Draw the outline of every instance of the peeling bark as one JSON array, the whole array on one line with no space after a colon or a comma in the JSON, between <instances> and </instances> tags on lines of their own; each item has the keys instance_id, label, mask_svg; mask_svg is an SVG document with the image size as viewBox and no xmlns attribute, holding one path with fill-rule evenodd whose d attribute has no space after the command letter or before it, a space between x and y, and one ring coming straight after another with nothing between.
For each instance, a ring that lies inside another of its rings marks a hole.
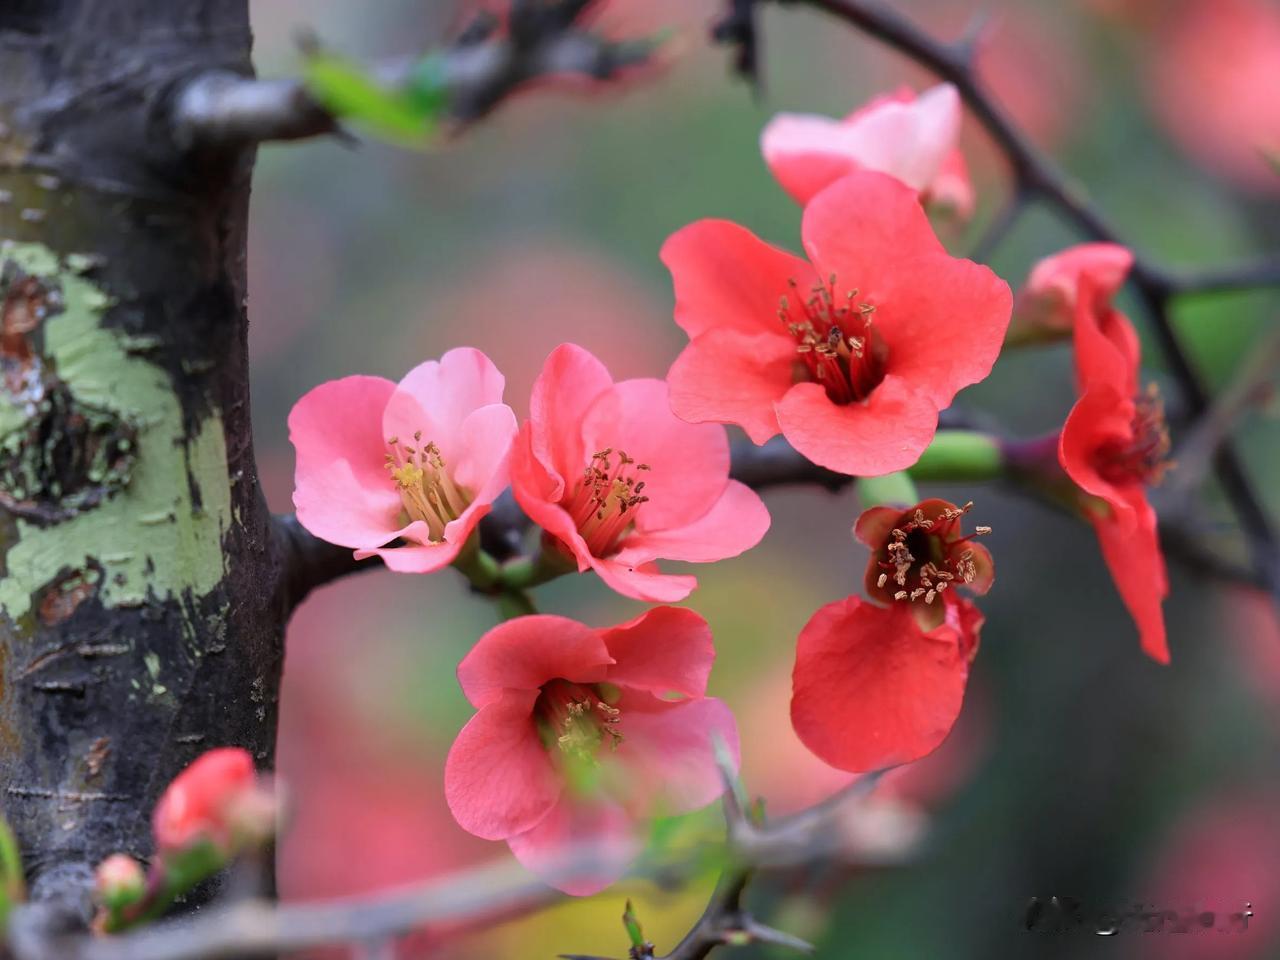
<instances>
[{"instance_id":1,"label":"peeling bark","mask_svg":"<svg viewBox=\"0 0 1280 960\"><path fill-rule=\"evenodd\" d=\"M7 0L0 8L0 366L0 804L19 837L35 898L57 895L53 886L88 882L85 869L118 849L144 858L150 851L149 812L162 787L199 753L215 745L243 745L265 766L272 762L285 607L279 547L257 481L250 434L245 315L245 235L252 151L191 152L170 135L169 110L176 89L204 71L251 75L247 0Z\"/></svg>"}]
</instances>

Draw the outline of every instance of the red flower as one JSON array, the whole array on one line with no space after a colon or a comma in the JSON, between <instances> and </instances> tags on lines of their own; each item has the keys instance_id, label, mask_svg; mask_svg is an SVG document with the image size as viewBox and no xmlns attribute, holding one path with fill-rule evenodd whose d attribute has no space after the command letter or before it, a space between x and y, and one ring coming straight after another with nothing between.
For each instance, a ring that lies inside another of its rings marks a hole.
<instances>
[{"instance_id":1,"label":"red flower","mask_svg":"<svg viewBox=\"0 0 1280 960\"><path fill-rule=\"evenodd\" d=\"M933 629L922 629L910 603L895 603L885 608L853 596L819 608L800 633L793 676L792 723L803 743L827 764L852 772L863 772L910 762L931 753L946 737L959 714L968 677L968 665L975 651L983 616L971 602L949 593L945 602L937 604L945 620Z\"/></svg>"},{"instance_id":2,"label":"red flower","mask_svg":"<svg viewBox=\"0 0 1280 960\"><path fill-rule=\"evenodd\" d=\"M873 550L866 575L867 592L884 606L852 597L822 607L800 633L793 676L792 722L799 737L821 760L846 771L862 772L913 761L933 751L947 735L959 714L971 660L976 654L983 617L975 605L954 592L959 585L984 594L994 578L991 556L972 537L989 531L984 526L965 537L960 521L972 504L959 507L933 498L908 509L880 505L863 512L855 527L855 535Z\"/></svg>"},{"instance_id":3,"label":"red flower","mask_svg":"<svg viewBox=\"0 0 1280 960\"><path fill-rule=\"evenodd\" d=\"M1060 437L1058 453L1061 466L1083 493L1082 505L1097 534L1103 556L1123 601L1138 625L1142 649L1161 664L1170 661L1161 603L1169 591L1165 565L1158 538L1157 517L1146 497L1146 485L1159 481L1169 449L1169 438L1159 397L1152 388L1140 394L1138 388L1140 351L1137 336L1127 317L1113 309L1100 310L1091 280L1083 278L1077 300L1074 339L1079 399L1068 416Z\"/></svg>"},{"instance_id":4,"label":"red flower","mask_svg":"<svg viewBox=\"0 0 1280 960\"><path fill-rule=\"evenodd\" d=\"M624 596L653 601L682 600L696 585L695 577L660 574L655 561L662 558L708 563L736 555L756 545L769 527L769 515L758 495L743 484L729 479L729 446L723 427L689 424L672 415L666 382L646 378L614 383L604 365L583 348L567 343L551 353L534 387L529 415L512 452L511 473L514 496L529 517L545 531L551 544L576 562L579 570L594 569L604 582Z\"/></svg>"},{"instance_id":5,"label":"red flower","mask_svg":"<svg viewBox=\"0 0 1280 960\"><path fill-rule=\"evenodd\" d=\"M578 895L596 892L620 877L641 845L633 824L656 813L677 814L707 805L723 791L714 756L714 736L721 738L736 759L738 740L733 717L723 702L704 696L714 654L710 630L700 616L686 609L658 607L623 625L601 630L558 616L526 616L501 624L482 637L458 668L459 682L477 712L458 735L445 764L445 793L451 810L462 828L485 839L506 840L519 861L560 889ZM591 867L583 870L584 845Z\"/></svg>"},{"instance_id":6,"label":"red flower","mask_svg":"<svg viewBox=\"0 0 1280 960\"><path fill-rule=\"evenodd\" d=\"M766 244L745 229L725 221L699 221L674 234L663 247L662 258L672 273L676 298L675 320L692 339L668 375L673 410L686 421L737 423L759 444L781 431L796 449L817 464L851 475L878 475L906 468L914 463L936 432L938 414L962 388L986 378L999 352L1012 309L1008 286L985 267L949 256L936 238L913 190L885 174L854 172L819 193L804 209L802 235L811 263Z\"/></svg>"},{"instance_id":7,"label":"red flower","mask_svg":"<svg viewBox=\"0 0 1280 960\"><path fill-rule=\"evenodd\" d=\"M236 841L238 810L244 802L258 794L257 778L250 753L240 748L218 748L206 752L179 774L164 791L153 813L153 834L157 851L161 854L184 850L203 839L228 852Z\"/></svg>"}]
</instances>

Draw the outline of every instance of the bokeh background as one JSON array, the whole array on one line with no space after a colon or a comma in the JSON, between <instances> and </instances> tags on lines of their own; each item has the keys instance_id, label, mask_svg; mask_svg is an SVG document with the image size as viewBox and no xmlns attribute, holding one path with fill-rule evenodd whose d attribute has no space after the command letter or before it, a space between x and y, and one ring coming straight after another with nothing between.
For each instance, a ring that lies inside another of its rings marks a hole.
<instances>
[{"instance_id":1,"label":"bokeh background","mask_svg":"<svg viewBox=\"0 0 1280 960\"><path fill-rule=\"evenodd\" d=\"M976 500L975 520L991 525L998 584L983 604L987 624L958 733L896 792L930 817L930 840L918 862L879 870L837 869L759 881L750 897L763 918L816 942L821 957L1280 957L1280 638L1267 599L1173 568L1168 614L1174 665L1162 669L1143 656L1086 526L990 488L940 489L940 495ZM765 83L757 95L729 75L727 53L706 43L711 0L610 0L603 27L623 33L676 27L673 63L659 75L605 96L521 96L455 144L429 153L331 142L264 149L256 174L250 244L252 372L259 465L272 508L289 511L293 462L285 422L293 401L318 382L360 371L392 378L457 344L481 347L503 368L517 414L546 353L565 339L586 345L618 376L662 376L683 342L657 251L666 235L699 216L731 217L778 244L798 246L799 212L767 175L756 145L761 126L777 109L843 114L875 93L929 77L853 30L801 9L765 10ZM1280 3L1264 0L901 0L895 5L941 35L955 35L977 14L991 17L980 67L1013 113L1084 184L1135 244L1175 263L1214 265L1280 245L1280 177L1263 162L1260 144L1280 149ZM280 854L282 891L289 898L333 897L421 879L508 854L455 826L442 799L442 759L470 711L454 682L455 664L496 615L451 573L419 578L372 571L317 592L289 628L279 759L295 811ZM696 569L701 585L688 602L713 624L719 653L711 689L735 708L743 733L744 779L778 813L817 799L843 781L802 749L788 723L789 678L796 633L817 606L858 590L865 557L847 532L860 507L853 496L792 489L767 494L774 526L762 546L742 558ZM294 31L305 26L348 55L372 59L418 52L448 40L461 0L256 0L258 69L268 77L298 70ZM633 884L447 945L450 956L552 956L561 952L624 954L621 905L628 894L661 952L700 914L709 887L699 882L680 892ZM1034 935L1020 929L1029 897L1071 894L1098 908L1124 902L1256 911L1247 935ZM998 417L1012 435L1055 429L1073 402L1068 347L1004 356L992 377L959 401ZM1228 382L1265 325L1280 321L1275 291L1200 298L1181 306L1177 320L1211 383ZM602 625L633 617L642 608L583 576L538 589L541 607ZM1075 240L1048 213L1030 212L994 257L993 265L1016 289L1034 260ZM944 235L960 254L1007 195L1007 172L971 120L964 143L980 196L976 224ZM1240 425L1240 448L1273 512L1279 509L1277 428L1265 404ZM1228 516L1210 486L1208 539L1234 550ZM426 935L400 945L405 958L441 950ZM1148 349L1151 377L1162 379L1159 355Z\"/></svg>"}]
</instances>

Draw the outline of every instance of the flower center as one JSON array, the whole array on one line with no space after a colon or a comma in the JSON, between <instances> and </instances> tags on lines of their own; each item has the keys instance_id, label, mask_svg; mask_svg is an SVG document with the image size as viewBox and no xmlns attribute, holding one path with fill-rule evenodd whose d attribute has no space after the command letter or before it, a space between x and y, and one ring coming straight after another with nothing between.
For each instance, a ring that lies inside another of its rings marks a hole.
<instances>
[{"instance_id":1,"label":"flower center","mask_svg":"<svg viewBox=\"0 0 1280 960\"><path fill-rule=\"evenodd\" d=\"M603 557L615 552L621 542L633 528L639 508L650 499L642 493L646 484L638 475L651 469L647 464L638 463L624 452L607 448L593 455L567 508L593 556Z\"/></svg>"},{"instance_id":2,"label":"flower center","mask_svg":"<svg viewBox=\"0 0 1280 960\"><path fill-rule=\"evenodd\" d=\"M991 527L977 526L973 535L961 536L960 520L974 505L969 501L965 506L946 510L933 519L927 518L922 510L916 509L911 518L891 531L890 540L884 550L886 557L878 562L883 571L876 584L883 590L891 581L896 588L893 594L893 600L914 602L921 598L929 605L952 585L973 583L978 574L973 550L968 544L972 538L990 533Z\"/></svg>"},{"instance_id":3,"label":"flower center","mask_svg":"<svg viewBox=\"0 0 1280 960\"><path fill-rule=\"evenodd\" d=\"M873 323L874 304L854 301L859 291L855 288L839 294L836 278L832 273L826 285L817 283L806 293L801 292L795 279L789 281L793 293L780 298L778 316L796 342L797 360L793 371L797 382L807 381L822 384L832 402L842 405L865 399L884 378L889 349Z\"/></svg>"},{"instance_id":4,"label":"flower center","mask_svg":"<svg viewBox=\"0 0 1280 960\"><path fill-rule=\"evenodd\" d=\"M1132 438L1128 443L1106 445L1096 452L1096 467L1105 480L1119 484L1135 482L1151 485L1159 483L1170 464L1168 457L1171 447L1171 441L1165 417L1162 399L1155 384L1150 384L1144 393L1135 398L1135 411L1132 423Z\"/></svg>"},{"instance_id":5,"label":"flower center","mask_svg":"<svg viewBox=\"0 0 1280 960\"><path fill-rule=\"evenodd\" d=\"M580 684L556 678L542 687L534 710L544 744L550 749L554 746L570 761L594 763L599 749L607 736L611 749L616 749L624 738L617 728L621 712L607 701L617 699L618 689L609 684Z\"/></svg>"},{"instance_id":6,"label":"flower center","mask_svg":"<svg viewBox=\"0 0 1280 960\"><path fill-rule=\"evenodd\" d=\"M394 437L387 439L388 451L385 458L385 465L399 492L404 512L409 520L422 521L428 525L430 541L443 542L446 524L460 516L471 502L472 496L466 489L455 484L446 467L445 461L434 441L421 445L422 431L414 433L414 444L405 443Z\"/></svg>"}]
</instances>

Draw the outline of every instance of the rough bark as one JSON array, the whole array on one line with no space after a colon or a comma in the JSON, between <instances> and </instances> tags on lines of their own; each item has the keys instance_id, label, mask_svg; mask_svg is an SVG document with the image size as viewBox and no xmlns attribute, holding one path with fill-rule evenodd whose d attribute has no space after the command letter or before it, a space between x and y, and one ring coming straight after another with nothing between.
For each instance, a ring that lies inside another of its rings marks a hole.
<instances>
[{"instance_id":1,"label":"rough bark","mask_svg":"<svg viewBox=\"0 0 1280 960\"><path fill-rule=\"evenodd\" d=\"M247 0L5 0L0 6L0 288L0 701L0 802L19 839L37 899L113 851L149 854L149 812L163 785L199 753L215 745L243 745L265 766L272 762L285 607L279 574L281 547L274 542L253 459L247 386L245 236L252 152L238 148L194 154L172 137L168 114L176 89L203 71L251 74Z\"/></svg>"}]
</instances>

